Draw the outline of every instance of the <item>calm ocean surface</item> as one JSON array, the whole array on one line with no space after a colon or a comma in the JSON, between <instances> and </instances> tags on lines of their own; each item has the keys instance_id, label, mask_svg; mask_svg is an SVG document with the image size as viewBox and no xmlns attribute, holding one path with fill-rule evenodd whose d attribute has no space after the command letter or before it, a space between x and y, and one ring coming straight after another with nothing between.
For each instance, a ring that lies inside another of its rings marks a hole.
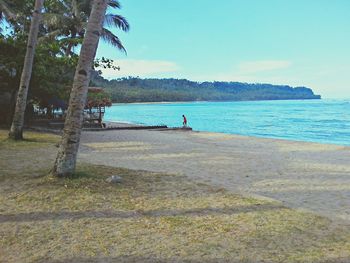
<instances>
[{"instance_id":1,"label":"calm ocean surface","mask_svg":"<svg viewBox=\"0 0 350 263\"><path fill-rule=\"evenodd\" d=\"M256 101L234 102L200 102L180 103L138 104L115 104L106 110L105 121L117 121L151 125L155 125L164 124L170 127L175 127L182 126L182 114L186 115L189 126L198 131L203 131L218 132L270 138L275 138L345 145L350 145L350 99L346 100L300 100L278 101Z\"/></svg>"}]
</instances>

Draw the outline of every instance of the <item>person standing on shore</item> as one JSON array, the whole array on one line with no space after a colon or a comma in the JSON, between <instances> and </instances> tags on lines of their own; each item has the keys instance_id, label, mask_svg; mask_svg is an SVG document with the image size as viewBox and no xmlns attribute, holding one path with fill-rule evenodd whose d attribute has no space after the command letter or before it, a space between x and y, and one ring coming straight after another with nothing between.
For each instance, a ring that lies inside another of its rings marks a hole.
<instances>
[{"instance_id":1,"label":"person standing on shore","mask_svg":"<svg viewBox=\"0 0 350 263\"><path fill-rule=\"evenodd\" d=\"M187 125L187 120L185 116L186 115L182 115L183 119L183 126L186 127Z\"/></svg>"}]
</instances>

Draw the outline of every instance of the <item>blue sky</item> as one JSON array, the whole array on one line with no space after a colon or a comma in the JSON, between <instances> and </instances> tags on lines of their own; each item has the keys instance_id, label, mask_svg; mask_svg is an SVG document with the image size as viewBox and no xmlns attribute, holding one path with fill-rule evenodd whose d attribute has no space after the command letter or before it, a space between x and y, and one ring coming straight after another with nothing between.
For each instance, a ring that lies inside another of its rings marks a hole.
<instances>
[{"instance_id":1,"label":"blue sky","mask_svg":"<svg viewBox=\"0 0 350 263\"><path fill-rule=\"evenodd\" d=\"M120 71L104 70L103 75L108 78L116 78L125 76L186 78L197 81L239 81L253 83L287 84L293 86L307 86L326 98L350 98L350 0L175 0L121 0L122 9L117 12L126 17L131 25L131 30L127 33L115 31L121 39L128 52L127 56L100 41L97 57L105 56L114 59L116 64L122 67Z\"/></svg>"}]
</instances>

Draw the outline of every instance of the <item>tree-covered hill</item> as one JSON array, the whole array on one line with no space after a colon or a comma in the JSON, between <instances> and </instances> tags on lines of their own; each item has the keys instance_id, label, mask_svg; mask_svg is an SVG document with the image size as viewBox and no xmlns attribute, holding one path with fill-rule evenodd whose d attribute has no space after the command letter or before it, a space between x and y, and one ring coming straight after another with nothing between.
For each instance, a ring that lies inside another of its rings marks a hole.
<instances>
[{"instance_id":1,"label":"tree-covered hill","mask_svg":"<svg viewBox=\"0 0 350 263\"><path fill-rule=\"evenodd\" d=\"M229 101L252 100L279 100L302 99L320 99L320 95L315 95L311 89L304 87L292 87L284 85L258 84L252 84L236 82L195 82L184 79L144 79L132 77L111 80L107 80L100 76L95 75L92 81L93 86L97 86L105 88L111 94L113 102L146 102L169 101Z\"/></svg>"}]
</instances>

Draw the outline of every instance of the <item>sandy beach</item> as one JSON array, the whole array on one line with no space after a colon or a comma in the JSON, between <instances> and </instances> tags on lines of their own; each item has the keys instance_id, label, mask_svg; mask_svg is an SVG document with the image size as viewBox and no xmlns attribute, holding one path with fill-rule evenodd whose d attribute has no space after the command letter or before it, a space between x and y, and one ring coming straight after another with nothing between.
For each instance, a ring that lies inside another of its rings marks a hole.
<instances>
[{"instance_id":1,"label":"sandy beach","mask_svg":"<svg viewBox=\"0 0 350 263\"><path fill-rule=\"evenodd\" d=\"M272 139L266 139L214 133L198 132L131 130L120 130L118 131L92 132L83 132L79 159L86 162L126 168L185 175L190 179L224 188L235 193L262 198L269 198L280 201L285 206L309 211L346 223L350 223L350 147Z\"/></svg>"}]
</instances>

